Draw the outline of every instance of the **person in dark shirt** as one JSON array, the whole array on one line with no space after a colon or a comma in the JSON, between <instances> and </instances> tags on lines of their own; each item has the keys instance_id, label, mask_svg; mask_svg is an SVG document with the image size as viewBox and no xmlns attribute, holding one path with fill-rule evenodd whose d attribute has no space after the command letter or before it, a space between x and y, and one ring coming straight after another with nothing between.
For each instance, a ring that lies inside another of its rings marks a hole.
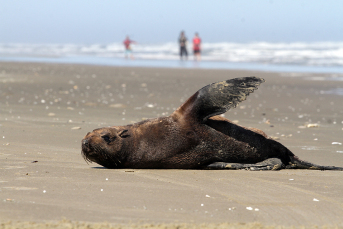
<instances>
[{"instance_id":1,"label":"person in dark shirt","mask_svg":"<svg viewBox=\"0 0 343 229\"><path fill-rule=\"evenodd\" d=\"M188 57L187 46L187 39L185 35L184 31L181 32L178 42L179 40L180 52L180 58L182 61L183 57L184 55L185 57L186 61Z\"/></svg>"}]
</instances>

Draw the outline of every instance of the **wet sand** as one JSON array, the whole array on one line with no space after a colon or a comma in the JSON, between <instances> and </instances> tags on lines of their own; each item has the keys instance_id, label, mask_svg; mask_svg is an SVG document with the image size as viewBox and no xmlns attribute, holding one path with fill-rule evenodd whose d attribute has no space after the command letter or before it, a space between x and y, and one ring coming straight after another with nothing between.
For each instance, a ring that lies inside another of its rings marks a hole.
<instances>
[{"instance_id":1,"label":"wet sand","mask_svg":"<svg viewBox=\"0 0 343 229\"><path fill-rule=\"evenodd\" d=\"M252 75L264 78L266 82L235 109L227 112L225 116L241 125L259 128L274 137L302 159L323 165L343 166L343 129L343 97L339 93L343 87L343 81L336 80L343 75L278 73L223 70L171 69L163 68L126 68L102 66L34 63L0 63L0 228L30 227L47 228L56 226L73 228L121 228L120 224L134 228L150 227L159 228L268 228L276 225L282 227L296 226L343 227L343 172L335 171L288 170L255 172L247 171L155 170L135 170L129 169L109 170L95 164L87 164L81 156L80 141L86 133L98 127L127 124L155 117L168 115L197 90L211 82ZM311 129L307 124L316 124Z\"/></svg>"}]
</instances>

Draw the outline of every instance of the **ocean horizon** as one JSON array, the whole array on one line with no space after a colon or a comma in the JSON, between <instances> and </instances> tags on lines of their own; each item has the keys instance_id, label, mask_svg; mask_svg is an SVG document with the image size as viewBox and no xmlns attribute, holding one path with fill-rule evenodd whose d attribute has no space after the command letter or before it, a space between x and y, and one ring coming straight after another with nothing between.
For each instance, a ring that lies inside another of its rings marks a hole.
<instances>
[{"instance_id":1,"label":"ocean horizon","mask_svg":"<svg viewBox=\"0 0 343 229\"><path fill-rule=\"evenodd\" d=\"M202 48L202 61L197 62L193 60L191 46L188 47L189 56L187 61L180 61L178 44L175 42L171 42L152 44L137 44L133 45L133 50L134 60L129 60L124 58L125 54L124 47L121 42L106 44L36 44L14 43L0 43L0 61L44 62L59 63L72 63L139 67L156 67L189 68L232 69L259 70L265 71L288 72L340 73L343 73L343 42L304 42L282 43L259 42L245 43L232 43L228 42L212 43L203 43Z\"/></svg>"}]
</instances>

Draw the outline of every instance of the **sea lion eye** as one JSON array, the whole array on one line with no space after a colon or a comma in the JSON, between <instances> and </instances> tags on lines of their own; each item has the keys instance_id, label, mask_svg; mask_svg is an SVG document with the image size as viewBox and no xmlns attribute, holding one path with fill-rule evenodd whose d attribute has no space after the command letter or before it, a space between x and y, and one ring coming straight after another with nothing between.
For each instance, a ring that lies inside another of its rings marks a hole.
<instances>
[{"instance_id":1,"label":"sea lion eye","mask_svg":"<svg viewBox=\"0 0 343 229\"><path fill-rule=\"evenodd\" d=\"M110 143L111 141L110 137L108 136L110 135L105 135L101 136L105 142Z\"/></svg>"}]
</instances>

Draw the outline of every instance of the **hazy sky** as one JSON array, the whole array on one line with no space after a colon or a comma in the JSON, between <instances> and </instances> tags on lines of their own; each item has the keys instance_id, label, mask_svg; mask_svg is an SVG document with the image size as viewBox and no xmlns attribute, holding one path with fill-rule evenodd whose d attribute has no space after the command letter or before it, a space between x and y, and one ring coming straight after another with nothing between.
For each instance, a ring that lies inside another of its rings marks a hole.
<instances>
[{"instance_id":1,"label":"hazy sky","mask_svg":"<svg viewBox=\"0 0 343 229\"><path fill-rule=\"evenodd\" d=\"M127 34L133 39L141 43L162 43L176 40L181 30L186 30L186 35L190 38L198 31L204 42L252 42L257 41L278 42L315 41L343 41L343 0L209 0L205 1L199 0L190 1L184 0L57 0L0 0L0 43L85 43L83 44L121 42Z\"/></svg>"}]
</instances>

